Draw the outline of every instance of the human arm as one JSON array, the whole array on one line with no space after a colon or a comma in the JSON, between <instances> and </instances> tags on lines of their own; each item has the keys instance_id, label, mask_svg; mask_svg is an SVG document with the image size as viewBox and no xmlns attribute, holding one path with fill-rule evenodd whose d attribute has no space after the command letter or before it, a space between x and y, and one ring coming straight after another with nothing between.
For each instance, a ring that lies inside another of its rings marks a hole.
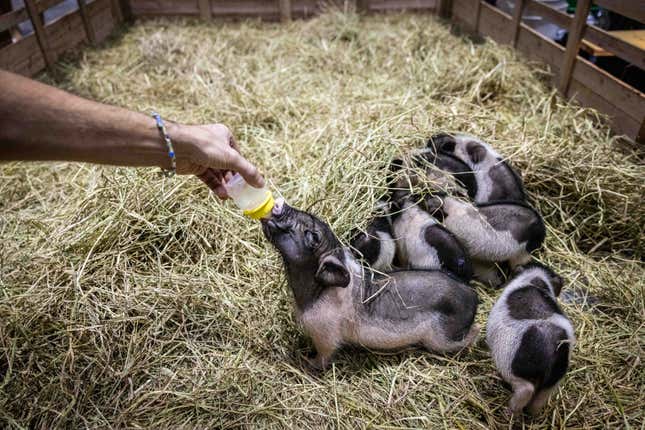
<instances>
[{"instance_id":1,"label":"human arm","mask_svg":"<svg viewBox=\"0 0 645 430\"><path fill-rule=\"evenodd\" d=\"M152 117L125 109L88 100L47 85L4 71L0 71L0 161L76 161L125 166L149 166L170 167L170 156ZM253 186L262 186L264 181L257 168L242 156L236 143L228 128L220 124L195 126L178 124L166 121L166 127L175 147L177 174L195 174L205 182L221 197L227 196L220 183L228 171L237 171Z\"/></svg>"}]
</instances>

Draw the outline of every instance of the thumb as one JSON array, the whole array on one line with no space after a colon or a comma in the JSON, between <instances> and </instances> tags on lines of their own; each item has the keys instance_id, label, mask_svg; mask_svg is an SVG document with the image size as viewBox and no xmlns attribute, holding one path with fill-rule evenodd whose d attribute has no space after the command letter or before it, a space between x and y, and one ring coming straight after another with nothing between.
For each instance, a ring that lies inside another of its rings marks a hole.
<instances>
[{"instance_id":1,"label":"thumb","mask_svg":"<svg viewBox=\"0 0 645 430\"><path fill-rule=\"evenodd\" d=\"M231 170L237 171L246 181L250 185L257 188L261 188L265 186L265 181L256 166L251 163L238 153L233 151L230 162Z\"/></svg>"}]
</instances>

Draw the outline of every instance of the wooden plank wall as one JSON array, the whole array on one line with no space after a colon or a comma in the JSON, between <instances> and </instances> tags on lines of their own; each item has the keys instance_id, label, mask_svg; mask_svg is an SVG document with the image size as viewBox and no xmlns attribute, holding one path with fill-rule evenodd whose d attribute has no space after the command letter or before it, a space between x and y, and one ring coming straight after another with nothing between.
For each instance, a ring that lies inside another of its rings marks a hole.
<instances>
[{"instance_id":1,"label":"wooden plank wall","mask_svg":"<svg viewBox=\"0 0 645 430\"><path fill-rule=\"evenodd\" d=\"M579 40L586 38L618 56L641 67L645 65L645 52L595 27L587 26L583 19L575 19L534 0L518 0L512 15L506 14L482 0L332 0L341 5L352 4L362 13L407 10L448 13L452 6L452 20L461 26L500 42L510 44L531 59L537 59L549 65L553 72L553 82L565 96L579 101L582 105L594 107L608 115L615 130L639 141L645 140L645 95L578 56ZM91 0L78 0L81 8L51 23L42 24L42 12L63 0L27 0L28 8L0 15L0 33L29 18L33 21L36 32L0 49L0 67L30 76L36 74L69 50L84 44L94 44L103 41L124 17L173 16L198 16L204 19L258 17L263 19L288 21L293 18L308 17L320 12L330 0ZM540 13L559 25L569 28L572 37L565 48L546 38L524 24L521 19L524 10ZM603 6L629 16L641 22L645 21L645 8L634 7L633 3L625 0L594 0ZM585 16L590 0L580 0L578 4L578 16Z\"/></svg>"},{"instance_id":2,"label":"wooden plank wall","mask_svg":"<svg viewBox=\"0 0 645 430\"><path fill-rule=\"evenodd\" d=\"M169 16L196 16L233 19L240 18L257 17L267 20L278 20L286 16L287 6L292 18L304 18L312 16L318 13L324 8L333 3L342 6L345 2L341 0L291 0L287 2L283 0L130 0L132 14L136 17ZM440 0L352 0L347 2L357 6L361 12L382 12L407 10L435 12L438 7Z\"/></svg>"},{"instance_id":3,"label":"wooden plank wall","mask_svg":"<svg viewBox=\"0 0 645 430\"><path fill-rule=\"evenodd\" d=\"M578 9L576 17L572 17L533 0L516 1L521 10L514 10L511 16L483 1L477 0L453 0L452 20L465 29L491 38L499 43L510 44L528 58L542 61L550 66L553 74L552 82L564 96L575 100L582 105L595 108L608 116L615 131L639 142L645 142L645 94L630 86L577 55L580 43L583 38L590 40L623 59L642 67L645 61L645 52L636 46L630 45L593 26L587 26L584 19L575 19L578 15L586 17L590 3L588 0L578 1ZM521 22L522 11L527 9L532 12L538 12L559 25L569 29L570 37L566 48L543 36ZM645 8L629 8L630 3L620 0L602 0L603 6L610 8L614 7L625 13L635 13L631 17L642 22L645 18Z\"/></svg>"},{"instance_id":4,"label":"wooden plank wall","mask_svg":"<svg viewBox=\"0 0 645 430\"><path fill-rule=\"evenodd\" d=\"M33 19L38 20L33 28L37 31L0 49L0 68L28 76L32 76L41 71L47 66L47 62L53 63L63 54L84 44L95 44L101 42L110 34L121 19L120 10L115 10L115 3L110 0L77 0L83 3L83 7L56 20L45 25L42 21L42 11L63 1L41 0L37 1L31 0L29 3L34 10L23 9L0 15L0 26L4 29L10 28L27 19Z\"/></svg>"}]
</instances>

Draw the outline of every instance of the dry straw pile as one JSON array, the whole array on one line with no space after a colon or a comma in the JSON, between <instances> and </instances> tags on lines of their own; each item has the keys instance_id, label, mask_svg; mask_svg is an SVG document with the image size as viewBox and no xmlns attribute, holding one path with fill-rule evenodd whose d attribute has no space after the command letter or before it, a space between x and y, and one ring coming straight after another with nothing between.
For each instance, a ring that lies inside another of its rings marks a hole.
<instances>
[{"instance_id":1,"label":"dry straw pile","mask_svg":"<svg viewBox=\"0 0 645 430\"><path fill-rule=\"evenodd\" d=\"M232 23L162 20L139 23L102 48L84 51L81 58L59 65L60 76L41 79L87 97L143 111L155 108L167 118L190 123L224 122L234 130L248 157L258 162L276 189L297 207L308 208L329 221L343 240L354 226L364 225L376 198L383 193L383 169L394 155L417 147L425 136L438 131L463 131L485 138L522 170L529 194L548 224L547 249L538 255L565 277L572 301L563 305L575 324L578 340L569 374L544 414L524 423L531 427L617 428L643 426L643 280L644 170L636 155L621 149L597 113L568 104L547 87L545 70L490 42L477 45L427 14L360 18L353 14L329 13L310 21L284 25L253 22ZM0 165L0 426L24 428L221 428L254 427L301 428L507 428L503 412L510 392L500 382L482 337L474 349L452 358L415 350L393 356L350 350L340 354L334 367L322 375L307 371L303 358L312 348L295 323L280 261L255 224L218 200L193 177L163 180L153 171L71 164L19 164ZM477 286L482 302L477 319L482 326L498 292Z\"/></svg>"}]
</instances>

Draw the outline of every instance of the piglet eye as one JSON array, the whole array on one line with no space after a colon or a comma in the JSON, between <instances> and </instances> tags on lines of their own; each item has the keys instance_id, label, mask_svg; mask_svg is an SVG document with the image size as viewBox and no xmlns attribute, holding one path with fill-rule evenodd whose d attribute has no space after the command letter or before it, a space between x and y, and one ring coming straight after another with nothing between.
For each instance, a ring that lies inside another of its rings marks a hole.
<instances>
[{"instance_id":1,"label":"piglet eye","mask_svg":"<svg viewBox=\"0 0 645 430\"><path fill-rule=\"evenodd\" d=\"M319 246L320 244L320 237L319 233L310 230L306 230L305 233L305 243L307 247L311 248L315 248Z\"/></svg>"}]
</instances>

